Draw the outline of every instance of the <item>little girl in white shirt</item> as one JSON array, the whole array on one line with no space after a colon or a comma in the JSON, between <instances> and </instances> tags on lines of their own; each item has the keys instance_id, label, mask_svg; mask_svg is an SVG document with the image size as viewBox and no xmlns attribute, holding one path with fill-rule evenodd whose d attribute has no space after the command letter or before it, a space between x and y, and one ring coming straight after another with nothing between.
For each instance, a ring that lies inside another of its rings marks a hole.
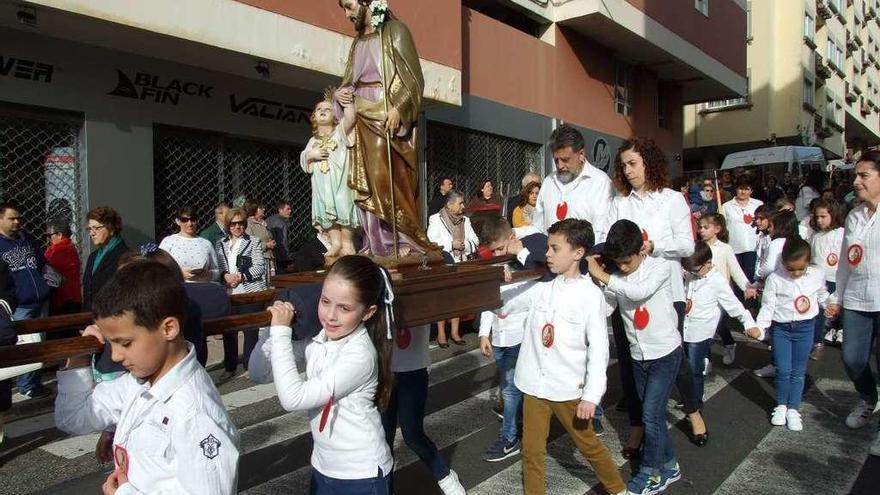
<instances>
[{"instance_id":1,"label":"little girl in white shirt","mask_svg":"<svg viewBox=\"0 0 880 495\"><path fill-rule=\"evenodd\" d=\"M814 201L810 218L810 225L814 233L810 241L812 256L811 263L823 269L825 274L826 287L829 293L834 293L836 288L836 276L844 234L844 218L841 207L834 201L819 198ZM811 358L819 359L824 350L823 337L831 342L842 342L843 330L829 329L826 338L825 329L827 320L821 312L816 319L814 346Z\"/></svg>"},{"instance_id":2,"label":"little girl in white shirt","mask_svg":"<svg viewBox=\"0 0 880 495\"><path fill-rule=\"evenodd\" d=\"M311 493L320 494L335 493L333 486L344 480L348 488L370 490L374 493L388 493L393 464L392 455L386 440L379 409L388 403L392 389L391 354L392 348L391 303L393 295L387 273L368 258L351 254L336 261L325 278L317 314L323 328L316 336L306 341L293 342L291 324L295 310L290 303L277 301L269 309L272 319L268 337L263 330L261 338L250 358L249 375L254 382L265 383L274 380L282 407L288 411L303 410L308 412L313 439ZM306 379L301 378L294 356L295 348L298 355L304 350L306 365Z\"/></svg>"}]
</instances>

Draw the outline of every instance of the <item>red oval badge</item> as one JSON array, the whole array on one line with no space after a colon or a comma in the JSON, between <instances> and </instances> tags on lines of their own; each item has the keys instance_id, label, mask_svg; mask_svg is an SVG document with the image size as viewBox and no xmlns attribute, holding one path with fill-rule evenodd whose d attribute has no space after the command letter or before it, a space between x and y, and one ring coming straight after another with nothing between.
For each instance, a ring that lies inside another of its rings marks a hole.
<instances>
[{"instance_id":1,"label":"red oval badge","mask_svg":"<svg viewBox=\"0 0 880 495\"><path fill-rule=\"evenodd\" d=\"M561 221L567 217L568 209L567 202L563 201L558 203L556 209L556 215L557 219Z\"/></svg>"},{"instance_id":2,"label":"red oval badge","mask_svg":"<svg viewBox=\"0 0 880 495\"><path fill-rule=\"evenodd\" d=\"M794 301L794 307L796 311L800 314L804 314L808 312L811 306L810 300L806 295L802 295L797 297Z\"/></svg>"},{"instance_id":3,"label":"red oval badge","mask_svg":"<svg viewBox=\"0 0 880 495\"><path fill-rule=\"evenodd\" d=\"M828 254L826 258L826 262L828 266L835 266L839 263L839 258L837 254L832 252Z\"/></svg>"},{"instance_id":4,"label":"red oval badge","mask_svg":"<svg viewBox=\"0 0 880 495\"><path fill-rule=\"evenodd\" d=\"M645 306L641 306L635 310L633 321L635 328L638 330L644 330L648 325L650 321L650 315L648 310Z\"/></svg>"},{"instance_id":5,"label":"red oval badge","mask_svg":"<svg viewBox=\"0 0 880 495\"><path fill-rule=\"evenodd\" d=\"M500 313L498 316L498 318L499 320L503 320L507 318L508 316L509 315L505 313Z\"/></svg>"},{"instance_id":6,"label":"red oval badge","mask_svg":"<svg viewBox=\"0 0 880 495\"><path fill-rule=\"evenodd\" d=\"M864 248L859 244L853 244L848 247L847 253L847 257L848 263L852 266L857 266L862 261L864 254Z\"/></svg>"},{"instance_id":7,"label":"red oval badge","mask_svg":"<svg viewBox=\"0 0 880 495\"><path fill-rule=\"evenodd\" d=\"M745 214L744 213L743 218L744 223L751 225L752 223L754 219L752 215L750 214Z\"/></svg>"},{"instance_id":8,"label":"red oval badge","mask_svg":"<svg viewBox=\"0 0 880 495\"><path fill-rule=\"evenodd\" d=\"M554 326L550 323L546 323L542 329L541 337L543 346L549 348L553 346L554 340Z\"/></svg>"},{"instance_id":9,"label":"red oval badge","mask_svg":"<svg viewBox=\"0 0 880 495\"><path fill-rule=\"evenodd\" d=\"M648 232L644 229L642 229L641 233L643 242L645 242L649 241L649 236Z\"/></svg>"},{"instance_id":10,"label":"red oval badge","mask_svg":"<svg viewBox=\"0 0 880 495\"><path fill-rule=\"evenodd\" d=\"M688 298L686 301L686 314L689 314L691 311L693 306L693 302L692 299Z\"/></svg>"},{"instance_id":11,"label":"red oval badge","mask_svg":"<svg viewBox=\"0 0 880 495\"><path fill-rule=\"evenodd\" d=\"M396 334L396 342L399 348L405 350L410 346L412 339L411 331L407 328L398 328Z\"/></svg>"}]
</instances>

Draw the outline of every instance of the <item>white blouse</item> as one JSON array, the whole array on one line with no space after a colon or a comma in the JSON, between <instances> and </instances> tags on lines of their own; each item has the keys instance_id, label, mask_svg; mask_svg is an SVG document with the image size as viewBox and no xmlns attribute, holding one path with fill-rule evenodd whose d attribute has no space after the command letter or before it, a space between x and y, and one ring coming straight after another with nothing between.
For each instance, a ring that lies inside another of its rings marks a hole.
<instances>
[{"instance_id":1,"label":"white blouse","mask_svg":"<svg viewBox=\"0 0 880 495\"><path fill-rule=\"evenodd\" d=\"M844 229L843 227L828 231L816 232L810 241L811 247L811 263L823 269L825 273L825 280L829 282L836 282L836 276L840 260L840 251L844 236Z\"/></svg>"},{"instance_id":2,"label":"white blouse","mask_svg":"<svg viewBox=\"0 0 880 495\"><path fill-rule=\"evenodd\" d=\"M847 217L844 236L840 251L842 259L838 266L836 277L836 290L830 302L840 304L847 309L872 312L880 311L880 225L877 221L877 211L869 217L867 205L863 204L851 211Z\"/></svg>"},{"instance_id":3,"label":"white blouse","mask_svg":"<svg viewBox=\"0 0 880 495\"><path fill-rule=\"evenodd\" d=\"M717 269L712 269L703 277L688 275L686 283L687 301L684 322L684 338L685 342L693 343L702 342L713 337L716 332L721 316L722 309L730 316L739 320L746 329L755 327L755 322L750 314L735 296L727 279Z\"/></svg>"},{"instance_id":4,"label":"white blouse","mask_svg":"<svg viewBox=\"0 0 880 495\"><path fill-rule=\"evenodd\" d=\"M194 270L199 269L211 272L211 280L217 280L219 277L219 271L216 251L209 241L200 237L189 238L178 234L173 234L164 238L160 243L159 248L169 253L180 266L182 270Z\"/></svg>"},{"instance_id":5,"label":"white blouse","mask_svg":"<svg viewBox=\"0 0 880 495\"><path fill-rule=\"evenodd\" d=\"M764 203L754 198L750 198L746 206L741 206L736 199L729 200L722 205L724 215L726 220L729 233L729 244L733 249L735 254L739 254L756 250L757 230L753 225L756 209Z\"/></svg>"},{"instance_id":6,"label":"white blouse","mask_svg":"<svg viewBox=\"0 0 880 495\"><path fill-rule=\"evenodd\" d=\"M824 272L815 266L811 266L797 279L792 278L785 269L779 268L767 278L761 302L761 308L756 319L757 326L762 329L768 329L772 322L787 323L798 321L811 320L819 314L819 306L826 306L829 296L825 283Z\"/></svg>"},{"instance_id":7,"label":"white blouse","mask_svg":"<svg viewBox=\"0 0 880 495\"><path fill-rule=\"evenodd\" d=\"M610 224L625 218L635 223L642 231L643 239L654 242L654 250L650 256L663 259L668 263L673 301L685 301L684 287L681 275L680 258L690 256L694 250L694 242L690 210L684 197L680 192L665 188L660 191L649 192L643 196L633 191L628 195L615 197L609 213Z\"/></svg>"}]
</instances>

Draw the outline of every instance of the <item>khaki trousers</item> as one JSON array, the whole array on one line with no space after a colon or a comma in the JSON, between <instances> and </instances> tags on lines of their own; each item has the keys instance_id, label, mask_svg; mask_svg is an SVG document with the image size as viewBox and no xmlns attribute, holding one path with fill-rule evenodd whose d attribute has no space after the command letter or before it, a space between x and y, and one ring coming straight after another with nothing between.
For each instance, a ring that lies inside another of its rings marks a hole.
<instances>
[{"instance_id":1,"label":"khaki trousers","mask_svg":"<svg viewBox=\"0 0 880 495\"><path fill-rule=\"evenodd\" d=\"M556 417L564 427L580 451L590 464L607 491L612 494L617 494L626 490L626 486L608 450L595 434L591 422L576 418L576 410L579 400L556 402L538 398L524 393L523 427L524 427L522 446L524 489L525 495L539 495L545 493L545 459L547 439L549 432L551 415Z\"/></svg>"}]
</instances>

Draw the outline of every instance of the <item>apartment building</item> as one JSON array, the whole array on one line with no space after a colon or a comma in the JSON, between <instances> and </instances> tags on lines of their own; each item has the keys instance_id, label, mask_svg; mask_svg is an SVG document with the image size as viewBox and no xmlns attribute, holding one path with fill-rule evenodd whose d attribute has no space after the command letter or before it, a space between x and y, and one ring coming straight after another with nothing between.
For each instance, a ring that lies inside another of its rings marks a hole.
<instances>
[{"instance_id":1,"label":"apartment building","mask_svg":"<svg viewBox=\"0 0 880 495\"><path fill-rule=\"evenodd\" d=\"M299 154L311 134L309 117L324 88L340 81L354 30L334 0L284 1L274 0L0 0L0 197L21 202L32 221L62 214L76 227L90 206L109 203L121 211L131 243L161 236L172 230L171 211L182 203L194 206L207 225L214 203L244 196L293 200L295 225L290 241L295 244L314 234L307 222L309 179L299 168ZM526 170L548 171L553 167L543 143L562 121L583 129L591 162L608 171L619 142L632 135L653 136L666 152L675 171L681 169L683 104L732 97L746 93L746 0L389 0L390 6L410 27L419 51L426 82L423 116L419 123L421 200L426 203L440 175L452 175L467 195L486 177L495 180L505 193L515 194Z\"/></svg>"},{"instance_id":2,"label":"apartment building","mask_svg":"<svg viewBox=\"0 0 880 495\"><path fill-rule=\"evenodd\" d=\"M880 24L877 14L880 4L877 0L775 0L748 2L748 92L740 98L715 100L685 107L684 116L685 169L697 170L717 167L728 153L775 145L801 145L822 147L827 158L848 158L869 147L880 144L880 120L878 116L878 72L880 53Z\"/></svg>"}]
</instances>

